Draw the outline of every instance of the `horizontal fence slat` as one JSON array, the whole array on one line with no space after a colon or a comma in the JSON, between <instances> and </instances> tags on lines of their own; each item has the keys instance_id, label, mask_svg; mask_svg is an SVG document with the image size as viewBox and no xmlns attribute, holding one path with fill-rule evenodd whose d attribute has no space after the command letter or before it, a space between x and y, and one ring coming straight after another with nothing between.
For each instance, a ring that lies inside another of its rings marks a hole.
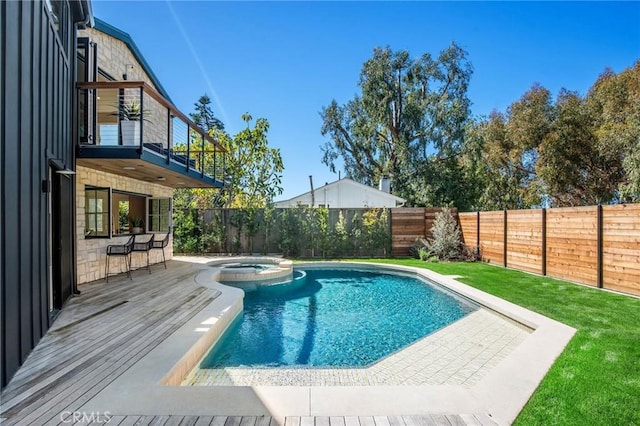
<instances>
[{"instance_id":1,"label":"horizontal fence slat","mask_svg":"<svg viewBox=\"0 0 640 426\"><path fill-rule=\"evenodd\" d=\"M602 238L598 240L598 206L591 206L547 209L543 215L543 210L506 210L506 265L511 268L538 273L545 271L547 275L593 286L597 285L598 257L598 247L601 240L602 257L603 287L633 294L640 294L640 204L602 206ZM505 211L461 212L458 216L464 243L474 248L479 242L483 261L498 264L503 264L505 234ZM546 215L546 235L543 236L543 219ZM542 253L543 238L546 245L546 252ZM546 265L541 264L546 257ZM478 217L480 223L478 236Z\"/></svg>"}]
</instances>

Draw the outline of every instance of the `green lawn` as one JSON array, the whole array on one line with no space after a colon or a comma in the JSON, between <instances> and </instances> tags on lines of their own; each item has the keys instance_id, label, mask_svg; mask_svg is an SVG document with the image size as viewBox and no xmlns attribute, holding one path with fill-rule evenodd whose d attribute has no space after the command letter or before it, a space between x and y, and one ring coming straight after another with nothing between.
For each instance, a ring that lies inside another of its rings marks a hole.
<instances>
[{"instance_id":1,"label":"green lawn","mask_svg":"<svg viewBox=\"0 0 640 426\"><path fill-rule=\"evenodd\" d=\"M545 277L533 275L480 263L428 263L411 259L376 259L370 261L428 268L442 274L463 276L459 281L576 328L577 332L545 377L540 385L518 417L515 425L640 425L640 299L611 293Z\"/></svg>"}]
</instances>

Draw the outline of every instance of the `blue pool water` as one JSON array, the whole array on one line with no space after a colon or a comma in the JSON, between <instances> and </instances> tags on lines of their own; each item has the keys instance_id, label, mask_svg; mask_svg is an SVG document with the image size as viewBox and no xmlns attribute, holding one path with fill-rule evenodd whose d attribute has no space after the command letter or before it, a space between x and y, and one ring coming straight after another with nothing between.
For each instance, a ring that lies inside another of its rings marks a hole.
<instances>
[{"instance_id":1,"label":"blue pool water","mask_svg":"<svg viewBox=\"0 0 640 426\"><path fill-rule=\"evenodd\" d=\"M309 269L305 278L296 280L294 284L265 287L246 293L243 313L202 361L200 368L216 368L236 366L270 367L287 366L319 366L354 367L367 365L457 320L477 308L416 278L388 273L341 269Z\"/></svg>"}]
</instances>

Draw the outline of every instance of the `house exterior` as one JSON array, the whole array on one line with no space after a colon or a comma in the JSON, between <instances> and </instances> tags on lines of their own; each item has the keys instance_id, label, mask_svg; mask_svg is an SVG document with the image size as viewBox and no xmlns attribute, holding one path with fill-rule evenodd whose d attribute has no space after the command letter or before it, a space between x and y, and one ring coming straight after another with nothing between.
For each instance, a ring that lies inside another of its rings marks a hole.
<instances>
[{"instance_id":1,"label":"house exterior","mask_svg":"<svg viewBox=\"0 0 640 426\"><path fill-rule=\"evenodd\" d=\"M164 236L171 230L171 197L175 188L220 188L224 171L224 150L174 105L132 40L127 34L93 17L89 0L0 1L0 103L0 134L2 141L0 152L0 178L2 186L0 201L0 296L1 334L0 357L1 389L5 386L51 325L62 306L73 295L81 295L81 284L105 277L106 245L123 243L133 232L131 217L141 217L145 232ZM111 273L125 270L123 261L110 264ZM158 250L151 261L160 261L162 256ZM133 257L134 266L143 266L141 260Z\"/></svg>"},{"instance_id":2,"label":"house exterior","mask_svg":"<svg viewBox=\"0 0 640 426\"><path fill-rule=\"evenodd\" d=\"M348 178L343 178L314 189L313 193L310 191L287 200L279 201L274 203L275 207L280 208L296 207L297 205L312 207L341 208L389 208L401 206L406 200L402 198L385 191L361 184ZM384 182L380 188L385 188Z\"/></svg>"},{"instance_id":3,"label":"house exterior","mask_svg":"<svg viewBox=\"0 0 640 426\"><path fill-rule=\"evenodd\" d=\"M106 246L124 242L132 232L131 217L141 218L146 232L156 233L159 240L171 228L171 200L174 188L200 187L213 188L222 186L216 175L221 176L223 168L223 149L173 106L167 93L129 35L95 17L95 25L78 31L78 97L80 110L77 151L76 204L77 279L80 284L105 277ZM124 272L125 262L110 262L109 273ZM163 260L161 251L151 251L151 264ZM147 257L133 255L132 262L134 267ZM207 140L210 152L203 152L200 141ZM132 108L137 108L140 118L132 119ZM131 138L127 133L131 124ZM167 252L172 253L171 242Z\"/></svg>"}]
</instances>

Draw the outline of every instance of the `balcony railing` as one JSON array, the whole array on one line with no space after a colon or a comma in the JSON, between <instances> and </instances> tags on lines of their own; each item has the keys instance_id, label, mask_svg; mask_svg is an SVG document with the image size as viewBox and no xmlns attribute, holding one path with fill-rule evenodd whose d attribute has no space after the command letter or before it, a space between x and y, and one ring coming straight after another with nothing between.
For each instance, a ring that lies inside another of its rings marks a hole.
<instances>
[{"instance_id":1,"label":"balcony railing","mask_svg":"<svg viewBox=\"0 0 640 426\"><path fill-rule=\"evenodd\" d=\"M224 166L225 150L221 145L154 89L143 81L110 81L104 82L78 83L78 143L83 147L98 147L118 149L135 147L140 149L140 153L147 153L161 157L169 164L180 167L188 174L196 173L222 182L224 177Z\"/></svg>"}]
</instances>

